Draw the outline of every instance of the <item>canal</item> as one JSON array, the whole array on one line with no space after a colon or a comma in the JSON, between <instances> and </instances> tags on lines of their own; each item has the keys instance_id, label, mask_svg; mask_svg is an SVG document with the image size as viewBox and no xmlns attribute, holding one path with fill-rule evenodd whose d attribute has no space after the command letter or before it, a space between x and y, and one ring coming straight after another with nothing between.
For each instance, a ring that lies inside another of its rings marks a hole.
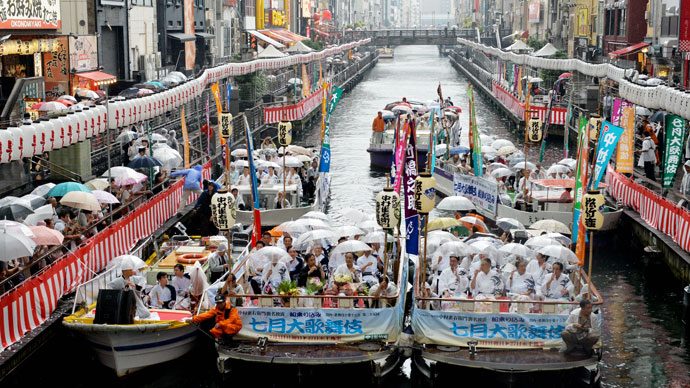
<instances>
[{"instance_id":1,"label":"canal","mask_svg":"<svg viewBox=\"0 0 690 388\"><path fill-rule=\"evenodd\" d=\"M680 319L682 308L681 284L675 280L665 266L645 257L630 241L631 235L619 234L597 237L593 274L593 279L605 301L602 330L605 352L601 363L603 372L602 387L690 387L690 351ZM441 83L444 96L450 96L455 104L463 109L462 119L464 128L468 125L467 109L468 105L467 80L452 68L447 58L440 57L436 48L429 46L411 46L396 48L394 59L380 61L358 86L341 100L331 120L332 186L329 214L335 224L340 222L342 209L349 207L359 208L370 214L374 213L374 195L386 182L383 173L370 171L367 149L373 116L387 103L404 97L425 101L435 99L437 85ZM214 354L209 346L202 346L179 360L147 369L124 380L118 380L112 372L95 361L87 347L60 330L57 336L40 350L4 382L8 386L68 385L72 387L110 386L114 387L229 386L239 383L254 386L279 386L273 378L254 372L239 372L231 381L221 382L217 375ZM477 95L477 120L480 131L520 143L518 136L510 131L508 121ZM545 158L545 166L563 158L562 137L549 142ZM313 145L319 141L319 127L297 137L297 143ZM389 386L396 387L408 385L409 368L407 363ZM333 382L323 381L316 383L326 386L341 386L337 379ZM530 160L535 160L538 150L529 149ZM554 382L554 386L561 386L563 382Z\"/></svg>"}]
</instances>

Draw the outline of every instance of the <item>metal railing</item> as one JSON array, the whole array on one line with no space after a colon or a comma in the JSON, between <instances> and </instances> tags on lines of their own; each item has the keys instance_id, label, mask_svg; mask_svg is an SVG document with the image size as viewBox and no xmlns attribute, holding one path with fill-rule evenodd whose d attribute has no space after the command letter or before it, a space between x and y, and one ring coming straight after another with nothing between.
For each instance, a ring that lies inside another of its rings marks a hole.
<instances>
[{"instance_id":1,"label":"metal railing","mask_svg":"<svg viewBox=\"0 0 690 388\"><path fill-rule=\"evenodd\" d=\"M109 283L120 276L119 268L114 266L98 275L92 279L77 286L74 303L72 310L73 315L77 310L82 309L86 310L86 308L97 301L100 288L101 289L105 289Z\"/></svg>"}]
</instances>

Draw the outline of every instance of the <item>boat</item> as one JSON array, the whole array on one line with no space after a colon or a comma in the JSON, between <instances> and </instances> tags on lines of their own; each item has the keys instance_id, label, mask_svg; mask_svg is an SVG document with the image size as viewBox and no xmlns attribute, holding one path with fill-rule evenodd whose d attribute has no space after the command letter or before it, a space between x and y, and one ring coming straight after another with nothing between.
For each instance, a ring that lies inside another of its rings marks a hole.
<instances>
[{"instance_id":1,"label":"boat","mask_svg":"<svg viewBox=\"0 0 690 388\"><path fill-rule=\"evenodd\" d=\"M557 187L547 187L547 190L533 190L532 202L527 204L522 210L511 206L501 204L500 199L494 209L486 205L486 201L480 200L477 195L467 195L477 206L477 212L484 217L494 221L498 218L512 218L518 220L524 225L529 225L540 220L551 219L561 222L572 229L573 217L573 203L565 203L557 202L564 189ZM433 175L436 180L438 193L442 196L450 196L457 195L455 191L453 166L443 161L438 161ZM604 221L601 231L610 231L615 229L624 210L607 205L603 213ZM496 181L473 176L469 179L480 181L482 185L497 193ZM536 184L549 184L548 180L533 182ZM605 192L607 186L601 182L600 187Z\"/></svg>"},{"instance_id":2,"label":"boat","mask_svg":"<svg viewBox=\"0 0 690 388\"><path fill-rule=\"evenodd\" d=\"M262 227L270 228L281 224L288 221L294 220L311 211L323 211L326 206L330 189L330 173L321 173L316 183L316 188L313 196L309 201L305 201L299 193L299 189L297 185L287 185L284 187L282 183L272 184L262 184L258 189L261 206L261 223ZM237 215L236 222L247 226L252 224L253 220L253 211L250 209L246 210L237 210ZM238 193L246 205L251 207L252 202L251 185L232 186L238 189ZM291 208L275 209L274 205L274 201L277 195L285 189Z\"/></svg>"},{"instance_id":3,"label":"boat","mask_svg":"<svg viewBox=\"0 0 690 388\"><path fill-rule=\"evenodd\" d=\"M384 110L382 110L385 126L384 132L380 135L373 131L370 138L370 143L367 151L370 155L370 166L375 169L390 171L394 156L396 136L396 117L392 110L403 101L398 101L387 104ZM426 163L429 144L430 130L427 126L417 126L416 133L417 161L418 165L423 165ZM410 110L420 109L427 110L426 104L418 101L411 100L407 100L407 104L411 106ZM401 133L402 131L402 122L401 124Z\"/></svg>"},{"instance_id":4,"label":"boat","mask_svg":"<svg viewBox=\"0 0 690 388\"><path fill-rule=\"evenodd\" d=\"M461 376L468 381L482 381L488 386L523 386L527 383L537 386L560 386L560 382L591 387L598 386L600 379L601 339L595 346L592 356L572 354L567 355L558 351L562 343L560 334L569 315L565 313L559 313L564 306L577 307L577 302L527 301L523 302L507 299L485 299L480 302L471 299L453 298L430 298L421 296L417 291L421 288L417 280L411 316L415 345L412 357L413 375L428 384L443 386L445 381L452 381ZM599 309L600 317L603 300L585 273L580 268L580 277L598 300L592 303ZM537 314L529 309L529 304L540 304L542 311ZM449 307L438 310L431 309L434 303ZM554 379L558 379L559 384L554 384Z\"/></svg>"},{"instance_id":5,"label":"boat","mask_svg":"<svg viewBox=\"0 0 690 388\"><path fill-rule=\"evenodd\" d=\"M393 59L394 57L394 49L392 48L380 48L379 51L379 59Z\"/></svg>"},{"instance_id":6,"label":"boat","mask_svg":"<svg viewBox=\"0 0 690 388\"><path fill-rule=\"evenodd\" d=\"M110 281L120 276L119 269L114 267L89 281L79 285L77 289L72 314L63 319L63 325L69 330L76 333L88 343L102 364L114 370L119 378L147 367L176 359L193 349L198 332L196 326L183 321L192 316L191 312L183 310L151 309L151 317L143 320L135 318L132 324L95 324L94 320L99 290L105 288Z\"/></svg>"},{"instance_id":7,"label":"boat","mask_svg":"<svg viewBox=\"0 0 690 388\"><path fill-rule=\"evenodd\" d=\"M377 308L361 308L364 301L376 302L374 298L369 296L300 295L278 298L274 295L240 295L244 300L244 306L238 308L243 324L241 331L235 335L232 345L216 344L219 372L231 377L233 372L246 374L247 368L255 367L262 373L271 375L279 369L282 384L290 384L286 376L297 378L322 374L332 376L333 372L346 373L349 382L361 379L366 382L381 381L393 373L403 360L403 353L395 344L401 335L405 310L405 302L408 266L407 256L403 253L392 265L398 270L393 280L402 285L397 294L386 298L390 306ZM238 280L247 289L250 260L247 259L233 271ZM224 280L224 277L208 288L205 297L211 299ZM279 299L283 299L284 306L275 306ZM401 246L404 253L404 239L401 239Z\"/></svg>"}]
</instances>

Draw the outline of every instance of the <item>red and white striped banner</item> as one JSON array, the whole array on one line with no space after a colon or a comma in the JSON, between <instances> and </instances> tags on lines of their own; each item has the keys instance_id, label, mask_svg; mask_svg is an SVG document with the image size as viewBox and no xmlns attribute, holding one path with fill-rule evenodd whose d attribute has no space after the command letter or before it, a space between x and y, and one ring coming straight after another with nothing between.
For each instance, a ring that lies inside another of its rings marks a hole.
<instances>
[{"instance_id":1,"label":"red and white striped banner","mask_svg":"<svg viewBox=\"0 0 690 388\"><path fill-rule=\"evenodd\" d=\"M652 227L671 237L684 250L690 252L690 212L678 206L629 178L617 172L610 165L607 170L606 181L609 186L608 191L614 198L621 201L623 205L631 208L638 212L642 220Z\"/></svg>"},{"instance_id":2,"label":"red and white striped banner","mask_svg":"<svg viewBox=\"0 0 690 388\"><path fill-rule=\"evenodd\" d=\"M298 104L286 106L270 108L264 108L264 122L268 124L280 122L281 120L292 121L302 120L305 117L321 104L323 97L323 89L319 89L319 90Z\"/></svg>"},{"instance_id":3,"label":"red and white striped banner","mask_svg":"<svg viewBox=\"0 0 690 388\"><path fill-rule=\"evenodd\" d=\"M509 110L522 119L525 114L525 106L519 99L494 82L492 85L492 91L495 97L506 106ZM556 125L564 125L566 120L567 113L567 109L563 108L553 108L551 114L551 119L550 123ZM536 111L531 114L531 118L538 118L544 123L546 118L547 107L531 105L530 110Z\"/></svg>"},{"instance_id":4,"label":"red and white striped banner","mask_svg":"<svg viewBox=\"0 0 690 388\"><path fill-rule=\"evenodd\" d=\"M81 244L75 252L66 255L56 260L48 267L39 273L31 277L0 299L0 350L3 350L43 323L57 307L58 300L65 294L75 291L78 285L92 278L95 273L104 269L111 259L129 252L140 239L148 237L176 213L182 196L183 181L178 181L169 188L148 200L145 206L140 206L113 224ZM202 174L205 180L211 178L211 162L205 164ZM194 194L190 198L190 202L195 201L198 196Z\"/></svg>"}]
</instances>

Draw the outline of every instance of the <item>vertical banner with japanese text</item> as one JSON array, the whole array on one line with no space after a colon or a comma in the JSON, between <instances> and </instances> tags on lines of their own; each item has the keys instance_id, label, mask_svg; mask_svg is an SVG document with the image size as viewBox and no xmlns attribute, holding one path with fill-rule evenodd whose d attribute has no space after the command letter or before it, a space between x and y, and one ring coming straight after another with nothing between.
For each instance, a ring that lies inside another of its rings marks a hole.
<instances>
[{"instance_id":1,"label":"vertical banner with japanese text","mask_svg":"<svg viewBox=\"0 0 690 388\"><path fill-rule=\"evenodd\" d=\"M678 167L683 156L683 147L684 131L686 122L683 118L668 113L665 118L665 148L663 165L663 187L668 188L673 186L674 180Z\"/></svg>"},{"instance_id":2,"label":"vertical banner with japanese text","mask_svg":"<svg viewBox=\"0 0 690 388\"><path fill-rule=\"evenodd\" d=\"M634 159L633 155L634 147L634 129L635 115L634 108L630 106L626 106L621 109L620 127L623 127L623 132L619 141L618 146L616 160L616 171L623 173L633 173L634 167ZM615 111L615 102L614 104L614 113Z\"/></svg>"},{"instance_id":3,"label":"vertical banner with japanese text","mask_svg":"<svg viewBox=\"0 0 690 388\"><path fill-rule=\"evenodd\" d=\"M417 159L416 136L415 123L411 120L409 139L405 149L405 158L403 176L403 192L400 197L404 197L405 210L406 244L406 249L408 254L418 254L419 250L419 217L414 202L414 184L418 174Z\"/></svg>"},{"instance_id":4,"label":"vertical banner with japanese text","mask_svg":"<svg viewBox=\"0 0 690 388\"><path fill-rule=\"evenodd\" d=\"M604 120L601 127L598 145L597 146L597 152L595 157L593 174L590 180L590 189L596 190L600 181L603 176L610 159L623 131L623 127L616 126L605 120Z\"/></svg>"}]
</instances>

